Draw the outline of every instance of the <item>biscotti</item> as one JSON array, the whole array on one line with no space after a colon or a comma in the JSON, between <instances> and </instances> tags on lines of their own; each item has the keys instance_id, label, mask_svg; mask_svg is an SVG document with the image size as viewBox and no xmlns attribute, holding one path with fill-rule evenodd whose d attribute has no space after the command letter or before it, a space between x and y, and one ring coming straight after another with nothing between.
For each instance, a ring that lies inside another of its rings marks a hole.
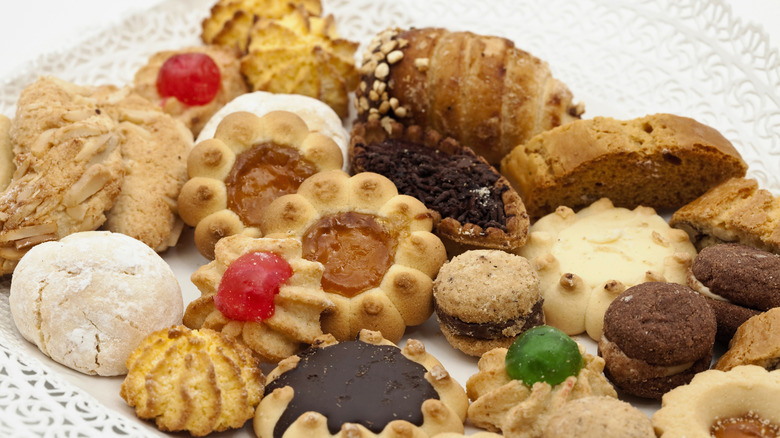
<instances>
[{"instance_id":1,"label":"biscotti","mask_svg":"<svg viewBox=\"0 0 780 438\"><path fill-rule=\"evenodd\" d=\"M549 213L562 205L575 209L586 206L603 197L611 199L616 206L630 208L641 205L656 208L677 208L693 200L714 186L731 177L745 176L747 165L733 145L717 131L692 119L668 114L655 114L631 120L623 121L605 117L576 121L540 134L516 148L502 160L501 171L515 187L522 197L531 218L537 218Z\"/></svg>"},{"instance_id":2,"label":"biscotti","mask_svg":"<svg viewBox=\"0 0 780 438\"><path fill-rule=\"evenodd\" d=\"M676 211L670 221L670 225L686 231L699 250L712 244L728 242L739 243L775 253L780 255L780 199L767 190L760 189L756 180L743 178L732 178L708 191L698 198Z\"/></svg>"}]
</instances>

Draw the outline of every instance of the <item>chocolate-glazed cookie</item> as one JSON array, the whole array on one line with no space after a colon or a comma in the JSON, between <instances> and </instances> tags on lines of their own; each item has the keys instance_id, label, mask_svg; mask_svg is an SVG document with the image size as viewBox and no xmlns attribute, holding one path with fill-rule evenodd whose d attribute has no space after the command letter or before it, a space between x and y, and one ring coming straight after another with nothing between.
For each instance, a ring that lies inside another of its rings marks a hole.
<instances>
[{"instance_id":1,"label":"chocolate-glazed cookie","mask_svg":"<svg viewBox=\"0 0 780 438\"><path fill-rule=\"evenodd\" d=\"M606 361L605 374L614 384L627 393L641 397L659 399L666 392L677 386L688 383L695 373L708 369L712 358L716 327L715 315L703 297L686 286L672 283L650 282L631 287L618 296L610 305L605 313L603 334L599 344L599 353Z\"/></svg>"}]
</instances>

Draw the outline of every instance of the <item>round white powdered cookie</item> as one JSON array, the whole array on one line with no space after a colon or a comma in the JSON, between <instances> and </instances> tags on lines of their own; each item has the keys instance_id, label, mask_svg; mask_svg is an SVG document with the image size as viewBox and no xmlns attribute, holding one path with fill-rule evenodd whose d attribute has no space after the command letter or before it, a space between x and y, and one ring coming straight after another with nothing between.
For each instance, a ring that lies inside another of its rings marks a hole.
<instances>
[{"instance_id":1,"label":"round white powdered cookie","mask_svg":"<svg viewBox=\"0 0 780 438\"><path fill-rule=\"evenodd\" d=\"M181 323L183 303L180 287L172 271L165 261L145 244L123 234L95 231L72 234L58 241L46 242L33 247L19 262L12 279L9 302L14 322L22 335L55 361L86 374L109 376L127 373L125 361L132 350L150 333Z\"/></svg>"},{"instance_id":2,"label":"round white powdered cookie","mask_svg":"<svg viewBox=\"0 0 780 438\"><path fill-rule=\"evenodd\" d=\"M337 114L326 104L316 99L302 95L288 94L277 94L261 91L257 91L239 96L227 104L211 117L198 136L196 143L213 138L219 122L227 115L234 112L245 111L252 113L260 117L272 111L287 111L295 113L304 120L310 131L319 132L333 139L341 149L343 154L344 170L348 164L347 150L349 136Z\"/></svg>"}]
</instances>

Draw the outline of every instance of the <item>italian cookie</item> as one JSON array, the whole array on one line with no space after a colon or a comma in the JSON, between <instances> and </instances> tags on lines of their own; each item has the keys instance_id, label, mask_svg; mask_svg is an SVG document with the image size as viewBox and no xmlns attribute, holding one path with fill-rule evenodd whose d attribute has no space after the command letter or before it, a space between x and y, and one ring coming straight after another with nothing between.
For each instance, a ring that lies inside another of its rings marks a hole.
<instances>
[{"instance_id":1,"label":"italian cookie","mask_svg":"<svg viewBox=\"0 0 780 438\"><path fill-rule=\"evenodd\" d=\"M641 411L630 404L613 397L603 396L590 396L568 402L558 409L550 418L542 436L548 438L656 438L651 419Z\"/></svg>"},{"instance_id":2,"label":"italian cookie","mask_svg":"<svg viewBox=\"0 0 780 438\"><path fill-rule=\"evenodd\" d=\"M544 324L543 301L539 289L538 276L528 261L522 257L497 250L473 250L462 253L443 265L435 279L433 287L434 307L442 333L452 346L469 355L478 356L497 347L509 347L518 335L532 327Z\"/></svg>"},{"instance_id":3,"label":"italian cookie","mask_svg":"<svg viewBox=\"0 0 780 438\"><path fill-rule=\"evenodd\" d=\"M13 148L10 135L11 120L0 114L0 190L4 190L10 182L12 176L15 169L13 158Z\"/></svg>"},{"instance_id":4,"label":"italian cookie","mask_svg":"<svg viewBox=\"0 0 780 438\"><path fill-rule=\"evenodd\" d=\"M780 308L773 308L749 319L738 328L729 345L729 349L718 359L713 368L723 371L727 371L739 365L757 365L772 371L780 368Z\"/></svg>"},{"instance_id":5,"label":"italian cookie","mask_svg":"<svg viewBox=\"0 0 780 438\"><path fill-rule=\"evenodd\" d=\"M659 438L675 438L679 437L700 438L751 437L768 438L780 436L780 412L777 408L777 401L780 397L780 371L768 371L758 366L748 365L736 367L730 371L708 370L697 374L690 383L676 388L664 395L661 408L652 417L653 425Z\"/></svg>"},{"instance_id":6,"label":"italian cookie","mask_svg":"<svg viewBox=\"0 0 780 438\"><path fill-rule=\"evenodd\" d=\"M382 174L393 181L400 193L416 197L430 209L435 218L434 232L444 243L450 257L470 249L488 249L515 250L526 242L529 224L529 220L522 200L504 177L483 158L450 137L446 138L432 129L425 130L416 125L407 127L388 119L383 122L375 121L354 124L350 144L351 173L368 171Z\"/></svg>"},{"instance_id":7,"label":"italian cookie","mask_svg":"<svg viewBox=\"0 0 780 438\"><path fill-rule=\"evenodd\" d=\"M601 338L604 313L614 298L628 287L648 281L663 281L685 284L688 266L696 255L696 250L684 232L669 227L665 220L649 207L638 207L632 210L614 207L609 199L603 198L576 213L571 209L563 206L534 223L530 230L528 243L516 252L531 261L539 273L546 322L570 335L575 335L586 331L591 338L597 341Z\"/></svg>"},{"instance_id":8,"label":"italian cookie","mask_svg":"<svg viewBox=\"0 0 780 438\"><path fill-rule=\"evenodd\" d=\"M718 323L718 340L725 343L729 342L739 326L750 318L774 307L780 307L780 256L767 251L739 244L717 244L703 248L694 259L688 273L687 284L708 299L709 304L715 312Z\"/></svg>"},{"instance_id":9,"label":"italian cookie","mask_svg":"<svg viewBox=\"0 0 780 438\"><path fill-rule=\"evenodd\" d=\"M304 179L321 171L342 168L342 153L333 140L321 133L310 131L305 122L295 114L284 111L274 111L259 117L247 112L235 112L228 115L219 123L214 138L198 143L189 156L187 167L189 179L184 185L178 198L179 214L186 224L195 227L195 244L200 253L210 259L214 259L214 246L219 239L234 234L242 234L254 237L260 237L259 225L269 203L280 196L295 192Z\"/></svg>"},{"instance_id":10,"label":"italian cookie","mask_svg":"<svg viewBox=\"0 0 780 438\"><path fill-rule=\"evenodd\" d=\"M121 385L120 395L135 411L139 418L153 420L159 429L168 432L186 431L195 436L204 436L211 433L242 427L254 414L255 408L263 396L264 377L257 360L249 349L226 336L209 329L191 330L181 325L151 333L135 348L127 359L128 373Z\"/></svg>"},{"instance_id":11,"label":"italian cookie","mask_svg":"<svg viewBox=\"0 0 780 438\"><path fill-rule=\"evenodd\" d=\"M717 326L714 313L707 304L707 300L686 286L674 283L648 282L631 287L622 293L610 304L604 317L604 332L598 344L599 355L603 357L606 364L604 372L611 382L626 393L644 398L659 399L668 391L678 386L688 383L695 374L708 369L712 358Z\"/></svg>"},{"instance_id":12,"label":"italian cookie","mask_svg":"<svg viewBox=\"0 0 780 438\"><path fill-rule=\"evenodd\" d=\"M551 418L570 401L591 396L617 397L616 392L603 375L604 361L599 357L585 353L585 349L560 331L551 327L544 326L532 329L517 339L510 348L496 348L484 354L477 363L479 371L467 379L466 388L471 403L468 409L468 419L477 426L495 432L501 432L505 437L541 438Z\"/></svg>"},{"instance_id":13,"label":"italian cookie","mask_svg":"<svg viewBox=\"0 0 780 438\"><path fill-rule=\"evenodd\" d=\"M195 138L214 113L231 100L247 92L248 88L240 71L239 52L235 49L213 45L207 45L158 52L152 55L144 66L135 73L133 84L134 91L159 106L167 113L184 123Z\"/></svg>"},{"instance_id":14,"label":"italian cookie","mask_svg":"<svg viewBox=\"0 0 780 438\"><path fill-rule=\"evenodd\" d=\"M181 323L182 314L182 294L178 283L168 264L145 244L126 235L101 231L74 233L56 242L46 242L32 248L20 261L12 277L9 302L14 322L22 336L55 361L85 374L107 376L124 375L127 371L125 362L134 348L150 333Z\"/></svg>"},{"instance_id":15,"label":"italian cookie","mask_svg":"<svg viewBox=\"0 0 780 438\"><path fill-rule=\"evenodd\" d=\"M362 330L356 340L338 342L331 336L324 336L312 347L279 363L278 367L269 373L264 397L257 409L254 420L254 431L259 438L309 436L316 437L345 436L432 436L446 432L463 433L468 401L464 389L425 348L421 342L410 339L402 349L382 337L378 332Z\"/></svg>"},{"instance_id":16,"label":"italian cookie","mask_svg":"<svg viewBox=\"0 0 780 438\"><path fill-rule=\"evenodd\" d=\"M193 329L206 328L222 332L250 348L261 361L275 363L298 352L306 344L310 344L323 333L321 326L321 314L335 306L319 285L323 274L323 265L302 258L302 249L300 241L289 238L253 238L242 235L233 235L220 240L215 248L215 260L199 268L190 278L202 295L187 305L183 320L186 326Z\"/></svg>"},{"instance_id":17,"label":"italian cookie","mask_svg":"<svg viewBox=\"0 0 780 438\"><path fill-rule=\"evenodd\" d=\"M392 182L379 174L364 172L351 177L340 169L319 173L305 180L296 193L279 197L268 206L263 216L261 230L267 237L286 236L302 241L304 259L321 263L324 268L322 287L336 307L322 316L322 331L333 334L338 340L354 339L362 328L380 331L386 339L397 343L407 327L422 324L433 314L432 281L446 258L446 251L440 239L431 233L433 222L428 209L418 200L408 195L400 195Z\"/></svg>"}]
</instances>

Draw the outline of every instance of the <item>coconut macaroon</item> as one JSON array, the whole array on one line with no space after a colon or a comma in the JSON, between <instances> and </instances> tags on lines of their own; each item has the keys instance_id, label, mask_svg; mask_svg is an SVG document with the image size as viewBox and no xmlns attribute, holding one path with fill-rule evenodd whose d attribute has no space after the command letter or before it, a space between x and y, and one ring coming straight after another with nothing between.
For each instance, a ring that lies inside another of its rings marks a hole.
<instances>
[{"instance_id":1,"label":"coconut macaroon","mask_svg":"<svg viewBox=\"0 0 780 438\"><path fill-rule=\"evenodd\" d=\"M254 420L254 431L259 438L308 436L312 437L353 436L368 437L379 436L432 437L444 432L463 433L468 401L464 389L426 349L422 342L410 339L402 349L382 337L380 333L363 329L356 340L338 342L330 335L323 336L310 348L279 363L278 367L269 373L264 397L257 409Z\"/></svg>"},{"instance_id":2,"label":"coconut macaroon","mask_svg":"<svg viewBox=\"0 0 780 438\"><path fill-rule=\"evenodd\" d=\"M322 287L336 307L322 316L323 331L332 334L339 340L354 339L362 328L379 331L391 342L398 342L407 326L423 324L433 312L432 287L433 279L446 259L446 251L440 239L431 233L433 221L428 209L418 200L410 196L400 195L392 181L378 174L365 172L351 177L339 169L316 174L303 182L296 193L280 197L268 206L263 216L261 232L268 237L285 236L301 240L303 247L303 258L324 264Z\"/></svg>"},{"instance_id":3,"label":"coconut macaroon","mask_svg":"<svg viewBox=\"0 0 780 438\"><path fill-rule=\"evenodd\" d=\"M234 234L242 234L254 237L260 237L259 225L266 207L279 196L295 192L304 179L321 171L342 168L343 159L341 150L332 139L320 133L310 131L305 122L295 114L283 111L274 111L261 117L245 112L232 113L225 117L217 128L214 138L199 143L190 154L188 162L189 179L179 194L179 213L186 224L195 226L195 244L201 254L210 259L214 259L214 246L219 239Z\"/></svg>"}]
</instances>

